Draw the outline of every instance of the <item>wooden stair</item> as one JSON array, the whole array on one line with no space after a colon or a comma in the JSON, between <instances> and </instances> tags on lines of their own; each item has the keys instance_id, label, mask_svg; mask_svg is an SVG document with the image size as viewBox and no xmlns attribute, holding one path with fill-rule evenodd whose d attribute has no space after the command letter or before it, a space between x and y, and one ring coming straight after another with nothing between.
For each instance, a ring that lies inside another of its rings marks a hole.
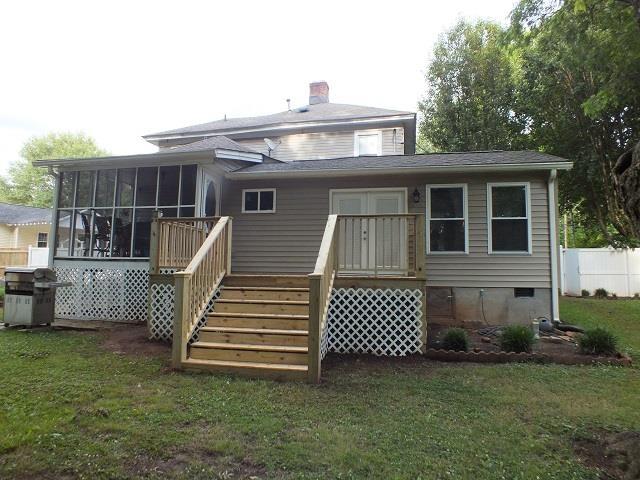
<instances>
[{"instance_id":1,"label":"wooden stair","mask_svg":"<svg viewBox=\"0 0 640 480\"><path fill-rule=\"evenodd\" d=\"M224 278L220 298L214 303L214 312L207 316L207 323L200 331L198 340L190 346L186 367L244 375L252 377L303 380L307 379L309 297L308 280L306 276L263 275L231 275Z\"/></svg>"}]
</instances>

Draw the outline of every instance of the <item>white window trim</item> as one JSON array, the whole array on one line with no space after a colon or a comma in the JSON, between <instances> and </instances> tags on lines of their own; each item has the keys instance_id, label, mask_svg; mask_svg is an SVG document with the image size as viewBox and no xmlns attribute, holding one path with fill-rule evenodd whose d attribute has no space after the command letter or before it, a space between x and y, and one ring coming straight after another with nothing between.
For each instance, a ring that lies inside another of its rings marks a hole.
<instances>
[{"instance_id":1,"label":"white window trim","mask_svg":"<svg viewBox=\"0 0 640 480\"><path fill-rule=\"evenodd\" d=\"M427 254L432 255L465 255L469 253L469 235L468 228L469 224L468 217L468 186L465 182L458 184L431 184L426 186L425 210L426 212L426 242ZM464 231L465 249L462 251L431 251L430 240L430 224L431 220L464 220ZM445 219L435 218L431 217L431 190L440 188L462 188L463 192L463 218L449 218Z\"/></svg>"},{"instance_id":2,"label":"white window trim","mask_svg":"<svg viewBox=\"0 0 640 480\"><path fill-rule=\"evenodd\" d=\"M260 189L242 189L242 213L253 214L257 214L276 213L276 188L262 188ZM273 192L273 209L269 210L245 210L245 193L250 193L252 192L258 192L258 209L260 204L260 192Z\"/></svg>"},{"instance_id":3,"label":"white window trim","mask_svg":"<svg viewBox=\"0 0 640 480\"><path fill-rule=\"evenodd\" d=\"M378 152L376 156L382 156L382 130L355 130L354 133L354 157L360 157L359 148L359 136L365 136L378 135ZM374 156L372 155L365 155L368 156Z\"/></svg>"},{"instance_id":4,"label":"white window trim","mask_svg":"<svg viewBox=\"0 0 640 480\"><path fill-rule=\"evenodd\" d=\"M531 207L530 182L493 182L487 184L487 212L488 254L493 255L532 255L532 230ZM518 220L527 219L528 250L524 251L493 251L492 244L492 187L508 187L510 186L525 186L525 195L526 217L496 217L496 219L509 220Z\"/></svg>"},{"instance_id":5,"label":"white window trim","mask_svg":"<svg viewBox=\"0 0 640 480\"><path fill-rule=\"evenodd\" d=\"M49 238L48 232L38 232L36 238L36 246L39 248L47 248L49 243ZM44 235L45 236L45 240L44 241L45 245L46 246L42 247L39 246L40 242L40 235Z\"/></svg>"}]
</instances>

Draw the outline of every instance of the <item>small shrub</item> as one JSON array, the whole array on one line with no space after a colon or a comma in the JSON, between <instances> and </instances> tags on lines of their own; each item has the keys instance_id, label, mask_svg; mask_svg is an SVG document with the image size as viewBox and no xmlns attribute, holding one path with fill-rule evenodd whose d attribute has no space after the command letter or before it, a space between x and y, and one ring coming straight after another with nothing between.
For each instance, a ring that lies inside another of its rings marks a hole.
<instances>
[{"instance_id":1,"label":"small shrub","mask_svg":"<svg viewBox=\"0 0 640 480\"><path fill-rule=\"evenodd\" d=\"M589 290L583 289L581 291L581 296L584 297L589 297L590 295L590 294Z\"/></svg>"},{"instance_id":2,"label":"small shrub","mask_svg":"<svg viewBox=\"0 0 640 480\"><path fill-rule=\"evenodd\" d=\"M447 350L460 351L468 351L469 347L469 340L466 331L460 328L449 328L446 332L443 338L442 343L443 347Z\"/></svg>"},{"instance_id":3,"label":"small shrub","mask_svg":"<svg viewBox=\"0 0 640 480\"><path fill-rule=\"evenodd\" d=\"M612 293L611 298L611 299L616 300L618 298L617 295L618 294Z\"/></svg>"},{"instance_id":4,"label":"small shrub","mask_svg":"<svg viewBox=\"0 0 640 480\"><path fill-rule=\"evenodd\" d=\"M614 355L617 351L617 338L609 331L601 327L596 327L596 328L585 331L585 333L578 337L578 345L581 353L593 355Z\"/></svg>"},{"instance_id":5,"label":"small shrub","mask_svg":"<svg viewBox=\"0 0 640 480\"><path fill-rule=\"evenodd\" d=\"M518 325L512 325L505 328L502 332L500 338L500 343L502 350L509 352L514 352L518 353L523 352L530 352L535 339L533 331L528 326Z\"/></svg>"},{"instance_id":6,"label":"small shrub","mask_svg":"<svg viewBox=\"0 0 640 480\"><path fill-rule=\"evenodd\" d=\"M633 297L636 300L640 299L640 293L636 292Z\"/></svg>"},{"instance_id":7,"label":"small shrub","mask_svg":"<svg viewBox=\"0 0 640 480\"><path fill-rule=\"evenodd\" d=\"M599 288L595 290L594 295L597 298L606 298L608 295L608 293L606 289L602 288Z\"/></svg>"}]
</instances>

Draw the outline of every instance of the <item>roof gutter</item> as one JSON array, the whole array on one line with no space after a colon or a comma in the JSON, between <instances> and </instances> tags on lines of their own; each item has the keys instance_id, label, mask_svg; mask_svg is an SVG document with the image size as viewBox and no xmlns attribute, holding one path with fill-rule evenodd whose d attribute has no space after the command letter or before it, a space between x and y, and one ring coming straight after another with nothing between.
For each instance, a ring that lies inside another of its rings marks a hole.
<instances>
[{"instance_id":1,"label":"roof gutter","mask_svg":"<svg viewBox=\"0 0 640 480\"><path fill-rule=\"evenodd\" d=\"M358 119L325 121L320 121L289 123L272 124L259 127L251 127L226 130L219 129L213 130L205 130L181 133L153 134L141 137L150 142L185 138L198 137L209 135L229 135L251 133L256 133L268 131L281 131L294 130L303 128L326 127L335 126L374 125L380 123L386 123L392 121L415 121L415 114L403 114L390 116Z\"/></svg>"},{"instance_id":2,"label":"roof gutter","mask_svg":"<svg viewBox=\"0 0 640 480\"><path fill-rule=\"evenodd\" d=\"M215 150L206 150L194 152L162 152L143 154L119 156L84 158L51 159L34 161L33 165L37 167L90 167L94 168L107 167L112 167L122 163L128 166L140 166L153 161L155 166L159 160L162 163L176 161L183 161L198 158L205 159L214 157Z\"/></svg>"},{"instance_id":3,"label":"roof gutter","mask_svg":"<svg viewBox=\"0 0 640 480\"><path fill-rule=\"evenodd\" d=\"M540 163L471 165L454 165L406 167L382 168L301 170L277 171L250 171L250 166L247 171L239 170L226 173L227 178L236 180L241 179L286 178L315 178L338 177L370 175L394 175L406 173L457 173L480 172L507 172L530 171L567 170L572 169L573 162L538 162Z\"/></svg>"},{"instance_id":4,"label":"roof gutter","mask_svg":"<svg viewBox=\"0 0 640 480\"><path fill-rule=\"evenodd\" d=\"M251 162L256 163L262 163L263 159L263 155L260 153L243 152L234 150L224 149L216 149L215 152L216 158L221 158L233 160L238 160Z\"/></svg>"}]
</instances>

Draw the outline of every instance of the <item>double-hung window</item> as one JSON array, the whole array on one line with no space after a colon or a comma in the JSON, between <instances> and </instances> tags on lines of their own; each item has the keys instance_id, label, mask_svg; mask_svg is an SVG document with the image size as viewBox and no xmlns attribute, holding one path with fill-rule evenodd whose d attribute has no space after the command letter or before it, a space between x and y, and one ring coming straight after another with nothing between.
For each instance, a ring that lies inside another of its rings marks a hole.
<instances>
[{"instance_id":1,"label":"double-hung window","mask_svg":"<svg viewBox=\"0 0 640 480\"><path fill-rule=\"evenodd\" d=\"M257 189L253 190L247 189L242 191L242 213L275 213L276 209L276 193L275 189Z\"/></svg>"},{"instance_id":2,"label":"double-hung window","mask_svg":"<svg viewBox=\"0 0 640 480\"><path fill-rule=\"evenodd\" d=\"M428 228L427 243L427 253L468 253L468 223L467 184L457 184L455 185L433 185L427 186L427 224Z\"/></svg>"},{"instance_id":3,"label":"double-hung window","mask_svg":"<svg viewBox=\"0 0 640 480\"><path fill-rule=\"evenodd\" d=\"M487 188L488 222L488 253L506 253L531 254L530 188L528 183L488 183Z\"/></svg>"},{"instance_id":4,"label":"double-hung window","mask_svg":"<svg viewBox=\"0 0 640 480\"><path fill-rule=\"evenodd\" d=\"M37 236L37 247L40 248L46 248L48 244L48 233L44 232L39 232Z\"/></svg>"},{"instance_id":5,"label":"double-hung window","mask_svg":"<svg viewBox=\"0 0 640 480\"><path fill-rule=\"evenodd\" d=\"M382 131L364 130L366 131L356 131L354 134L354 156L377 156L382 155Z\"/></svg>"}]
</instances>

